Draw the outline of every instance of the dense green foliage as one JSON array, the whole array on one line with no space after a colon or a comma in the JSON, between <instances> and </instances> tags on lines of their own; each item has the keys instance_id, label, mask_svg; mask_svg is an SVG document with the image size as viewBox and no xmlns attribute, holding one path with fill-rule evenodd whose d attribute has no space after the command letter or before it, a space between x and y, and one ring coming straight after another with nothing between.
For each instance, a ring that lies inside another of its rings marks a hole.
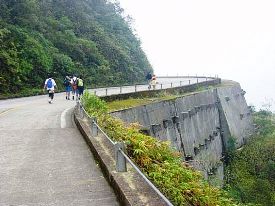
<instances>
[{"instance_id":1,"label":"dense green foliage","mask_svg":"<svg viewBox=\"0 0 275 206\"><path fill-rule=\"evenodd\" d=\"M197 172L182 162L179 153L171 149L168 142L163 142L139 132L139 126L134 124L127 126L121 121L112 117L107 113L108 109L106 103L101 100L97 97L86 92L82 98L82 102L87 112L91 115L97 117L99 124L108 135L115 140L125 142L127 146L127 153L142 170L147 176L170 200L175 205L212 206L232 206L236 205L233 200L229 198L225 192L219 189L209 186L209 184L203 180L203 178L199 172Z\"/></svg>"},{"instance_id":2,"label":"dense green foliage","mask_svg":"<svg viewBox=\"0 0 275 206\"><path fill-rule=\"evenodd\" d=\"M275 123L274 116L271 112L265 111L261 111L254 114L254 122L258 125L258 134L246 145L240 151L235 151L231 158L230 164L228 165L227 174L228 188L231 194L245 203L252 203L264 206L268 206L275 205Z\"/></svg>"},{"instance_id":3,"label":"dense green foliage","mask_svg":"<svg viewBox=\"0 0 275 206\"><path fill-rule=\"evenodd\" d=\"M0 94L17 93L34 88L41 88L45 79L49 73L56 79L58 84L61 85L64 76L68 74L82 74L87 86L98 86L123 84L143 81L147 72L152 70L150 65L145 55L140 46L140 42L134 34L130 25L129 18L123 17L122 10L117 2L105 0L64 0L60 1L54 0L0 0Z\"/></svg>"}]
</instances>

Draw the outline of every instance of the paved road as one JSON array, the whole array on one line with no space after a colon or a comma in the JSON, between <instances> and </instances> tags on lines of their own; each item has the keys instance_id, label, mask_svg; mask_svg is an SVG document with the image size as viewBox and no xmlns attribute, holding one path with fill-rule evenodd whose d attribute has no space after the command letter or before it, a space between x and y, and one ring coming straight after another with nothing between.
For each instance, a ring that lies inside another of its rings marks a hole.
<instances>
[{"instance_id":1,"label":"paved road","mask_svg":"<svg viewBox=\"0 0 275 206\"><path fill-rule=\"evenodd\" d=\"M53 205L60 206L84 206L89 205L112 206L119 205L117 201L114 193L104 178L92 155L79 132L74 125L72 118L72 110L76 101L65 100L64 93L56 95L53 104L47 104L47 96L40 96L6 100L0 101L0 206L8 205L19 206L17 205L32 206L49 206ZM136 87L124 87L121 92L134 92ZM108 94L120 92L120 88L113 88L108 90ZM106 89L101 89L96 92L101 96L106 94ZM189 84L188 79L183 78L181 84ZM159 80L160 84L168 83L168 79L163 80ZM147 89L147 86L138 86L138 90ZM175 82L179 82L179 80L171 79ZM196 79L189 80L193 83Z\"/></svg>"},{"instance_id":2,"label":"paved road","mask_svg":"<svg viewBox=\"0 0 275 206\"><path fill-rule=\"evenodd\" d=\"M200 82L212 80L213 79L207 78L200 78L180 77L170 78L165 77L161 78L158 78L157 81L156 89L164 89L173 87L182 86L190 84L194 84ZM91 92L95 92L96 90L96 95L101 96L116 94L121 93L128 93L138 91L143 91L148 90L148 85L137 85L136 87L132 86L116 87L103 88L92 90L91 91Z\"/></svg>"}]
</instances>

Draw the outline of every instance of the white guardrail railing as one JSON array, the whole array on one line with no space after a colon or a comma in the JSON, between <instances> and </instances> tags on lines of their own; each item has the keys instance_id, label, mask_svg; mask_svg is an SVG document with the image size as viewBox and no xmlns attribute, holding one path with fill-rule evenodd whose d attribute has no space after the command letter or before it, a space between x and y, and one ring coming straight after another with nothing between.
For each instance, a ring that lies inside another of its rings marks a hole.
<instances>
[{"instance_id":1,"label":"white guardrail railing","mask_svg":"<svg viewBox=\"0 0 275 206\"><path fill-rule=\"evenodd\" d=\"M158 189L141 171L134 163L126 153L126 148L123 142L114 142L100 127L97 123L97 118L93 117L88 114L80 101L78 101L77 106L80 117L84 118L85 115L91 123L91 131L93 137L98 136L98 132L101 132L106 139L114 146L115 152L116 172L127 172L127 161L137 172L148 184L163 200L168 206L174 206ZM197 77L160 77L157 79L162 80L157 83L155 87L148 88L148 84L146 85L142 85L126 86L106 88L102 88L91 90L95 95L102 96L114 94L118 94L127 93L157 89L164 89L182 86L200 83L214 80L219 78L215 77L201 77L195 76ZM182 79L178 82L169 82L168 83L169 79L177 78ZM188 80L183 79L185 78Z\"/></svg>"},{"instance_id":2,"label":"white guardrail railing","mask_svg":"<svg viewBox=\"0 0 275 206\"><path fill-rule=\"evenodd\" d=\"M114 87L102 88L91 89L88 91L91 91L94 95L101 96L106 96L116 94L122 94L136 92L154 90L169 89L169 88L185 86L189 85L196 84L203 82L207 82L212 81L219 78L215 77L210 77L194 76L190 77L184 76L176 76L174 77L158 77L155 85L153 84L144 84L126 85ZM177 79L176 81L174 80Z\"/></svg>"}]
</instances>

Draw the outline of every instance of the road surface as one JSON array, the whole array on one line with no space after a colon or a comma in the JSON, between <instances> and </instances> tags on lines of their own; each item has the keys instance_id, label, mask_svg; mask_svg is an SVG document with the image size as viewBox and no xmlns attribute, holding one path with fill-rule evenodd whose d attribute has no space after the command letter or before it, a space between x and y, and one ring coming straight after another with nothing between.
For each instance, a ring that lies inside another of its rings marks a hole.
<instances>
[{"instance_id":1,"label":"road surface","mask_svg":"<svg viewBox=\"0 0 275 206\"><path fill-rule=\"evenodd\" d=\"M48 104L46 95L6 100L0 101L0 206L8 205L19 206L17 205L32 206L49 206L53 205L62 206L84 206L89 205L112 206L119 205L112 189L104 178L89 149L73 122L72 117L72 112L75 105L75 101L65 99L65 93L60 93L55 95L53 104ZM162 84L163 88L171 87L171 81L174 82L172 86L177 86L196 82L196 79L191 79L183 78L181 79L159 79L157 88ZM123 93L149 89L147 85L140 85L136 87L111 88L107 89L107 94ZM96 90L97 95L101 96L106 95L106 87Z\"/></svg>"}]
</instances>

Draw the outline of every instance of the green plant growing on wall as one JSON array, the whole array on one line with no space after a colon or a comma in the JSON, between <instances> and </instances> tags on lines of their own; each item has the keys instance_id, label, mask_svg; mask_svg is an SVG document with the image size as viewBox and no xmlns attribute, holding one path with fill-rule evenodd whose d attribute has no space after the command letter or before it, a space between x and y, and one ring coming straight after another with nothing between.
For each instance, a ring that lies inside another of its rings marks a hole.
<instances>
[{"instance_id":1,"label":"green plant growing on wall","mask_svg":"<svg viewBox=\"0 0 275 206\"><path fill-rule=\"evenodd\" d=\"M183 205L189 205L198 206L202 205L213 206L228 206L237 205L224 191L214 187L209 186L207 182L203 180L202 175L198 172L188 167L182 163L179 153L171 149L169 142L160 141L154 138L140 133L139 130L139 125L135 124L126 125L121 120L111 117L107 112L106 103L95 96L85 93L82 100L83 104L90 115L97 117L99 124L103 129L113 140L126 142L127 148L127 153L131 158L141 169L147 176L170 200L173 204L178 206Z\"/></svg>"}]
</instances>

